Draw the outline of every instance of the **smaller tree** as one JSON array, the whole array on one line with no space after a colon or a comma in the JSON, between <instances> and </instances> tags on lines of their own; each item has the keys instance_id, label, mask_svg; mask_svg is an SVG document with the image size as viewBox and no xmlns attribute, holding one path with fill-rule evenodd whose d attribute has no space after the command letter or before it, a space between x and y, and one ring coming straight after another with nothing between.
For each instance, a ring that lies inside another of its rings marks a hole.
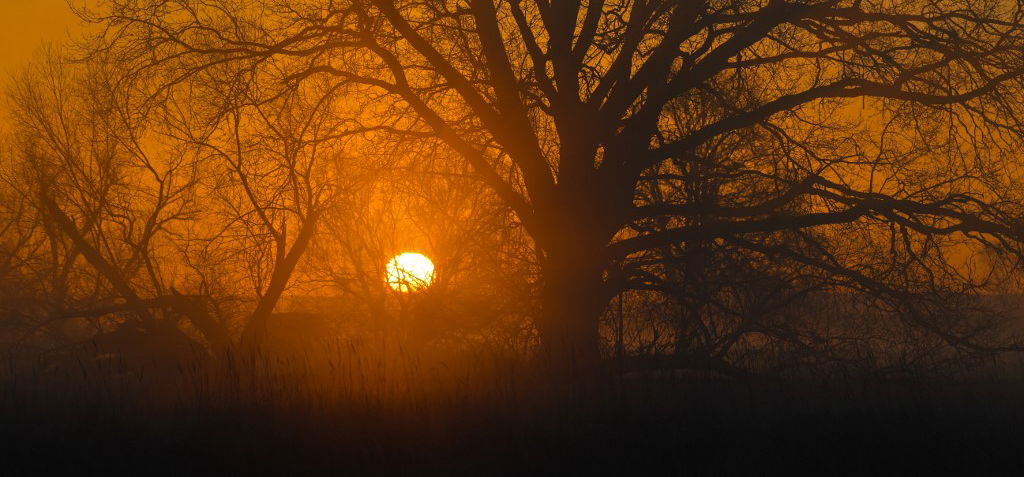
<instances>
[{"instance_id":1,"label":"smaller tree","mask_svg":"<svg viewBox=\"0 0 1024 477\"><path fill-rule=\"evenodd\" d=\"M8 94L14 131L11 150L19 166L10 172L26 186L19 189L37 216L39 225L30 231L41 236L40 247L47 247L46 267L51 270L52 293L44 297L51 305L43 323L78 317L98 319L100 332L133 333L131 340L146 339L152 345L142 353L177 354L190 347L191 341L178 325L185 318L212 349L221 349L229 343L223 326L213 318L200 298L183 296L174 290L177 259L175 245L177 226L195 218L193 197L197 183L197 165L188 157L160 144L149 129L150 111L133 100L131 91L119 88L113 65L98 58L87 65L70 63L61 51L52 50L18 78Z\"/></svg>"}]
</instances>

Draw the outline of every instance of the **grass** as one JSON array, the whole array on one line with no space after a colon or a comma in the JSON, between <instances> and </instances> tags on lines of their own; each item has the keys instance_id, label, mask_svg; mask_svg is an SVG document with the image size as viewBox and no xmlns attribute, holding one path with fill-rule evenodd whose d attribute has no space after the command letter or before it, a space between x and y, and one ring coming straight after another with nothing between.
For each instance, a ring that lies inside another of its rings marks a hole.
<instances>
[{"instance_id":1,"label":"grass","mask_svg":"<svg viewBox=\"0 0 1024 477\"><path fill-rule=\"evenodd\" d=\"M731 379L651 373L569 383L548 377L537 364L481 352L414 358L403 352L385 353L338 346L299 357L235 354L215 360L197 358L168 363L129 364L118 360L67 360L57 367L39 360L10 357L3 373L0 418L4 475L79 474L183 475L214 472L231 475L505 475L587 474L760 475L800 469L819 475L891 475L962 470L977 474L1023 460L1024 380L1010 374L905 380L860 378Z\"/></svg>"}]
</instances>

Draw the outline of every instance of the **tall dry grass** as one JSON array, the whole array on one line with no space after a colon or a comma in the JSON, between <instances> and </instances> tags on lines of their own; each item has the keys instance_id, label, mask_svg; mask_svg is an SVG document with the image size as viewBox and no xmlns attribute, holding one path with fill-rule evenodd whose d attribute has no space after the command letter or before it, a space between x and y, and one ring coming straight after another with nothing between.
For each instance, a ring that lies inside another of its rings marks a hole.
<instances>
[{"instance_id":1,"label":"tall dry grass","mask_svg":"<svg viewBox=\"0 0 1024 477\"><path fill-rule=\"evenodd\" d=\"M529 360L481 349L411 351L400 346L334 343L287 355L238 350L215 358L201 354L172 361L127 362L113 355L94 359L70 356L58 361L9 354L0 376L0 434L7 475L38 475L42 472L166 475L215 471L232 475L513 475L646 473L748 474L785 465L824 469L831 475L869 469L888 459L898 459L890 470L935 468L943 471L968 456L977 468L1020 457L1016 426L1024 422L1024 382L1008 368L991 374L922 379L878 379L867 376L762 378L737 379L678 372L611 373L596 379L566 379L549 372L542 359Z\"/></svg>"}]
</instances>

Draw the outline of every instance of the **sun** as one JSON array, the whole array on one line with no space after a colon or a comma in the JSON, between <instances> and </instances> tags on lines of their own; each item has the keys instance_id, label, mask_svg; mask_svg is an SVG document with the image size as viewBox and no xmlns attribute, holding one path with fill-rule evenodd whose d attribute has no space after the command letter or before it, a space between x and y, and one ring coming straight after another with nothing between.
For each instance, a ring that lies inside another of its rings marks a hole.
<instances>
[{"instance_id":1,"label":"sun","mask_svg":"<svg viewBox=\"0 0 1024 477\"><path fill-rule=\"evenodd\" d=\"M411 252L405 252L393 257L386 266L387 281L389 286L395 290L404 293L420 291L430 286L434 278L434 264L423 254Z\"/></svg>"}]
</instances>

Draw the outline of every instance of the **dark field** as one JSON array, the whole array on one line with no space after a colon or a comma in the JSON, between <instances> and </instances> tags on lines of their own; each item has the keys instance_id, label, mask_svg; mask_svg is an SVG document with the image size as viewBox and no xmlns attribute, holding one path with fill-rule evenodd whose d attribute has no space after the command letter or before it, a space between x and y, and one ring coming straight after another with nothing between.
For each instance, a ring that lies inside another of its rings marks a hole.
<instances>
[{"instance_id":1,"label":"dark field","mask_svg":"<svg viewBox=\"0 0 1024 477\"><path fill-rule=\"evenodd\" d=\"M797 472L824 475L1014 474L1024 460L1022 381L1008 372L981 378L905 379L859 378L729 378L659 373L617 375L553 385L554 378L526 378L529 366L475 357L473 366L430 365L360 360L327 363L326 367L260 356L214 364L197 362L139 371L114 363L94 363L5 377L0 424L6 475L194 475L202 472L235 475L758 475Z\"/></svg>"}]
</instances>

